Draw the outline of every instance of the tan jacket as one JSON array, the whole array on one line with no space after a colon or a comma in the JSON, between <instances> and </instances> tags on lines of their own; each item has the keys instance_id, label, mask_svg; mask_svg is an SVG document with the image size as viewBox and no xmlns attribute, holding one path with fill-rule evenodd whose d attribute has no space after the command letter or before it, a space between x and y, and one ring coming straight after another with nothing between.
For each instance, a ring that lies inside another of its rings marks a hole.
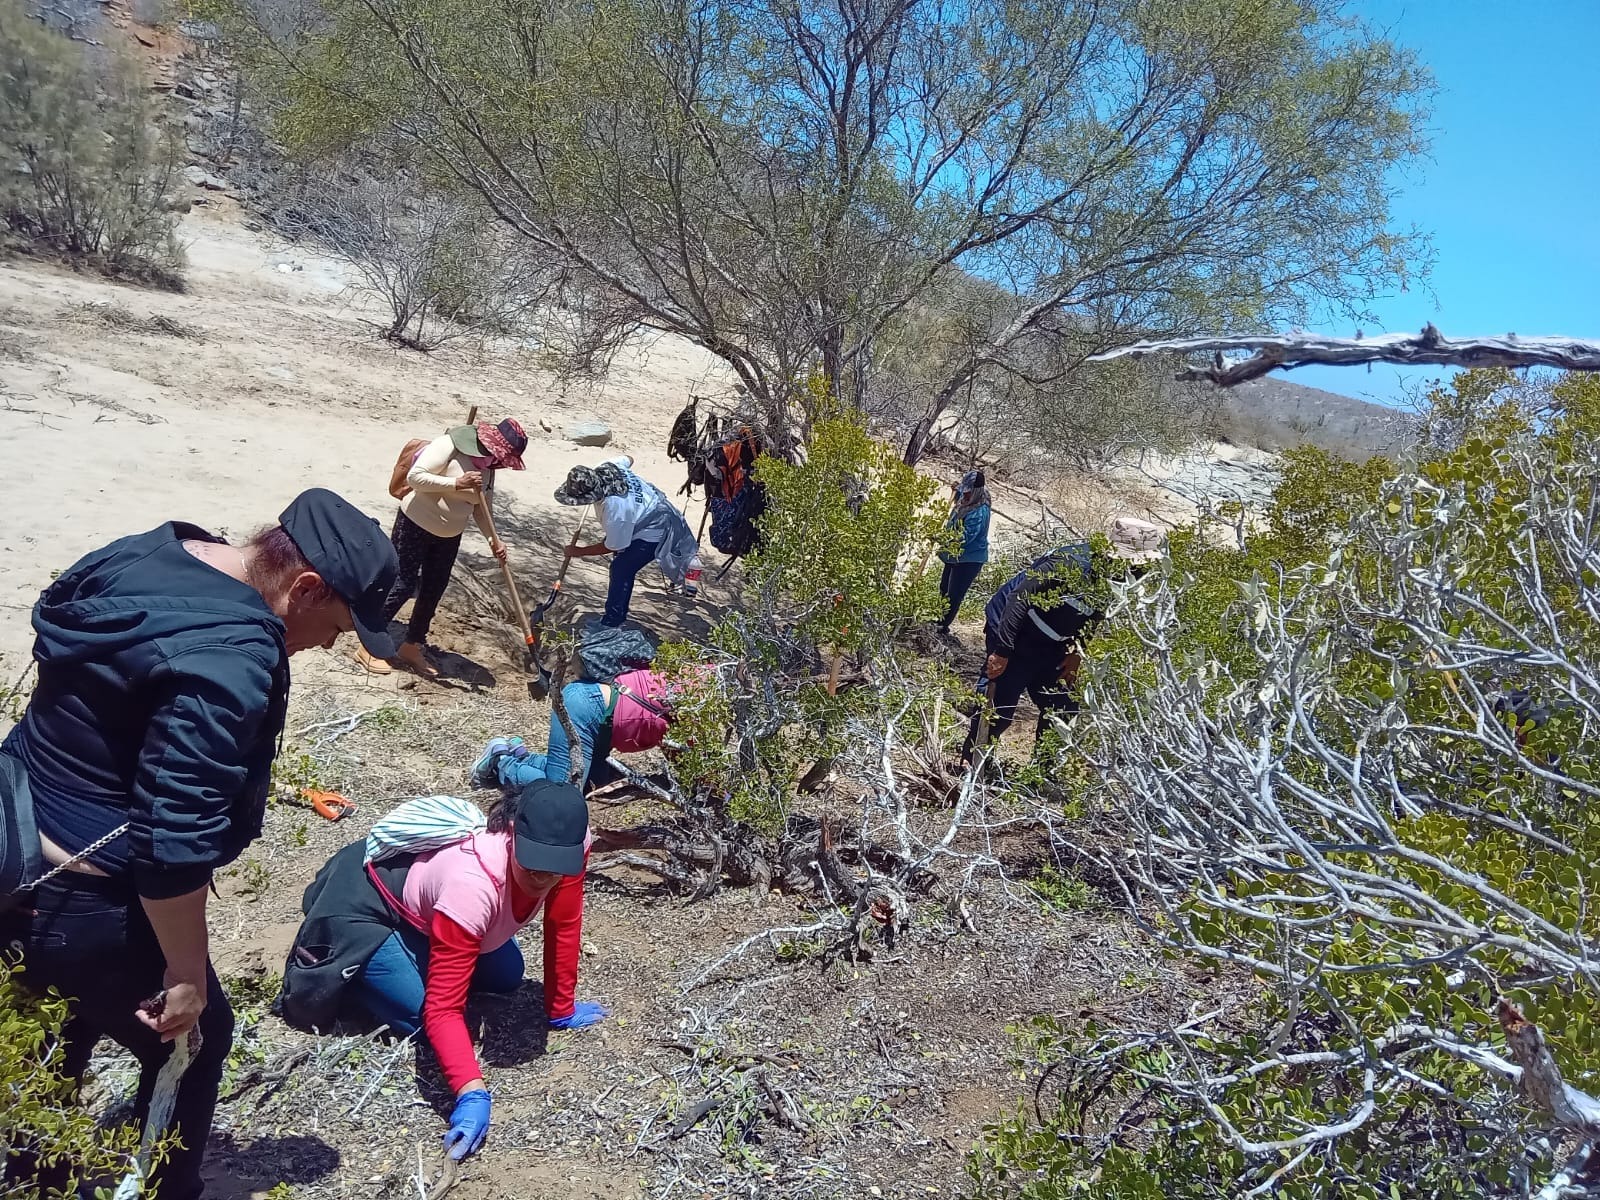
<instances>
[{"instance_id":1,"label":"tan jacket","mask_svg":"<svg viewBox=\"0 0 1600 1200\"><path fill-rule=\"evenodd\" d=\"M489 536L486 516L478 504L479 492L456 490L455 483L462 475L474 469L470 460L457 451L448 434L435 439L421 450L407 475L407 482L412 490L400 503L401 512L416 525L435 536L448 538L463 534L469 518L474 519L485 536ZM493 470L487 470L483 474L488 491L484 494L492 505Z\"/></svg>"}]
</instances>

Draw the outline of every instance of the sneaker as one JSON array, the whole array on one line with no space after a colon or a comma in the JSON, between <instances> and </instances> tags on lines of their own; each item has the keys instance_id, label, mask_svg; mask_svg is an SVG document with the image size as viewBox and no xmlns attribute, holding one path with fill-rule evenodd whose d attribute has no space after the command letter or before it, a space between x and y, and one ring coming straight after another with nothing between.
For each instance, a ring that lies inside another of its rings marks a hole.
<instances>
[{"instance_id":1,"label":"sneaker","mask_svg":"<svg viewBox=\"0 0 1600 1200\"><path fill-rule=\"evenodd\" d=\"M497 737L490 740L483 752L471 767L469 779L472 785L477 788L489 788L498 786L498 764L500 759L522 744L522 738Z\"/></svg>"}]
</instances>

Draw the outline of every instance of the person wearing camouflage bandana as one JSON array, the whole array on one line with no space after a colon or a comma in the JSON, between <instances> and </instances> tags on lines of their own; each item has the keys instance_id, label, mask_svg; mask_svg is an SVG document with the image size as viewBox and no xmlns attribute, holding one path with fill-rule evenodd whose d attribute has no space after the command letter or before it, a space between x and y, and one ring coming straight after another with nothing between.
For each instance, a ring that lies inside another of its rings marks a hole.
<instances>
[{"instance_id":1,"label":"person wearing camouflage bandana","mask_svg":"<svg viewBox=\"0 0 1600 1200\"><path fill-rule=\"evenodd\" d=\"M594 504L603 535L602 540L590 546L569 545L564 549L568 557L612 556L609 584L602 625L620 627L628 616L636 575L650 562L655 560L670 580L680 584L695 549L694 536L677 510L661 490L615 460L608 460L595 467L575 466L555 493L557 502L571 506Z\"/></svg>"}]
</instances>

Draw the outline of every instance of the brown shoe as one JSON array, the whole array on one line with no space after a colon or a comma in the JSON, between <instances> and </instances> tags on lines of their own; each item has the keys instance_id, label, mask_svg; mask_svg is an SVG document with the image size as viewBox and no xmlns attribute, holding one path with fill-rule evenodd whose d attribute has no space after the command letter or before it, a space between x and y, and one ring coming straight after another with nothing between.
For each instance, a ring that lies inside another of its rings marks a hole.
<instances>
[{"instance_id":1,"label":"brown shoe","mask_svg":"<svg viewBox=\"0 0 1600 1200\"><path fill-rule=\"evenodd\" d=\"M388 661L372 655L362 646L358 645L355 651L354 658L368 673L376 675L386 675L392 673L393 667Z\"/></svg>"},{"instance_id":2,"label":"brown shoe","mask_svg":"<svg viewBox=\"0 0 1600 1200\"><path fill-rule=\"evenodd\" d=\"M406 642L399 647L397 656L403 665L419 676L428 679L435 679L439 677L440 671L427 659L423 646L417 643Z\"/></svg>"}]
</instances>

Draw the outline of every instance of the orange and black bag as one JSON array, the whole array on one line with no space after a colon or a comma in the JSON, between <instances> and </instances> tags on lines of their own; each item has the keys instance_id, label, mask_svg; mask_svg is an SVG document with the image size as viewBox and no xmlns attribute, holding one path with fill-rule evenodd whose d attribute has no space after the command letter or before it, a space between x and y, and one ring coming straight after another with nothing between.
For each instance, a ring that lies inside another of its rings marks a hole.
<instances>
[{"instance_id":1,"label":"orange and black bag","mask_svg":"<svg viewBox=\"0 0 1600 1200\"><path fill-rule=\"evenodd\" d=\"M430 441L425 438L414 438L407 441L396 461L392 471L388 490L390 495L397 500L402 499L412 491L407 481L407 476L420 452Z\"/></svg>"}]
</instances>

